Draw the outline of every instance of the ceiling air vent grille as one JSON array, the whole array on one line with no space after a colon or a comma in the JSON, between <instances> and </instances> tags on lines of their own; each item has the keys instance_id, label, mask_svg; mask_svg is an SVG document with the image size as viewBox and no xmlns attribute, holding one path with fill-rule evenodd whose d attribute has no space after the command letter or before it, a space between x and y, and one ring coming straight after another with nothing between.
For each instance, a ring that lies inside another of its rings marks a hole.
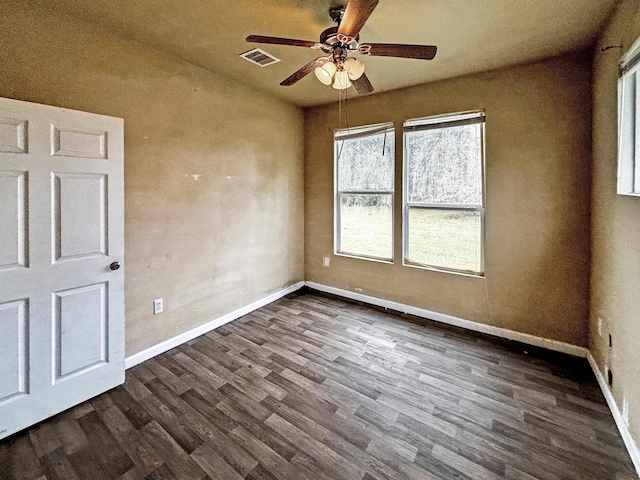
<instances>
[{"instance_id":1,"label":"ceiling air vent grille","mask_svg":"<svg viewBox=\"0 0 640 480\"><path fill-rule=\"evenodd\" d=\"M281 60L264 51L260 49L256 48L239 55L243 58L261 67L265 67L278 62Z\"/></svg>"}]
</instances>

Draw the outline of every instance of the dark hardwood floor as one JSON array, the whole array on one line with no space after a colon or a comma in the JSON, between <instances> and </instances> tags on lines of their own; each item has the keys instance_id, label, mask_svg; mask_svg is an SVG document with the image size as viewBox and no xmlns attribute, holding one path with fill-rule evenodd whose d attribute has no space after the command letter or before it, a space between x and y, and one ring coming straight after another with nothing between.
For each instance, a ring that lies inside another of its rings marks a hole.
<instances>
[{"instance_id":1,"label":"dark hardwood floor","mask_svg":"<svg viewBox=\"0 0 640 480\"><path fill-rule=\"evenodd\" d=\"M127 371L125 384L0 443L0 479L242 479L263 480L386 479L562 479L585 480L637 478L622 441L587 362L432 323L422 324L418 320L307 291L296 293Z\"/></svg>"}]
</instances>

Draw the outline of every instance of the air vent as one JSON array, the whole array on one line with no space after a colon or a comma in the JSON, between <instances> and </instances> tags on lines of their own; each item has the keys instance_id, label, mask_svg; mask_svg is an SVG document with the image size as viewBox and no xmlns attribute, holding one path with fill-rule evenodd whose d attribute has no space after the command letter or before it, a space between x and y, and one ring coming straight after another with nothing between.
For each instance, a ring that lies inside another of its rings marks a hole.
<instances>
[{"instance_id":1,"label":"air vent","mask_svg":"<svg viewBox=\"0 0 640 480\"><path fill-rule=\"evenodd\" d=\"M280 60L268 53L260 49L256 48L239 55L243 58L261 67L265 67L275 63L280 62Z\"/></svg>"}]
</instances>

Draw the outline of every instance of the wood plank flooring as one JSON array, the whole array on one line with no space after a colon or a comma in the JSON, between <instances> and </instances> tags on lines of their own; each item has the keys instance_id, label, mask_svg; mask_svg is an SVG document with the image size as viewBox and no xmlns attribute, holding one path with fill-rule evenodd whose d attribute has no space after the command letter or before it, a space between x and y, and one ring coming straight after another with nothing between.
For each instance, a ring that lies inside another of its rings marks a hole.
<instances>
[{"instance_id":1,"label":"wood plank flooring","mask_svg":"<svg viewBox=\"0 0 640 480\"><path fill-rule=\"evenodd\" d=\"M637 478L616 426L585 360L539 351L497 339L386 312L333 297L306 291L291 295L127 371L125 384L0 443L0 479L127 479L316 480L501 479L596 480Z\"/></svg>"}]
</instances>

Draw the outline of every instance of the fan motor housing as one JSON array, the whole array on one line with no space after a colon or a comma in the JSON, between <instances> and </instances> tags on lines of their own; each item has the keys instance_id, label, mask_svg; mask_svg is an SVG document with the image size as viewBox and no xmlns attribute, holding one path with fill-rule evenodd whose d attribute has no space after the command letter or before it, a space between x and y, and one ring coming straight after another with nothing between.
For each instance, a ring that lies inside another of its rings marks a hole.
<instances>
[{"instance_id":1,"label":"fan motor housing","mask_svg":"<svg viewBox=\"0 0 640 480\"><path fill-rule=\"evenodd\" d=\"M323 31L320 36L320 43L331 46L338 42L337 35L338 27L332 27Z\"/></svg>"},{"instance_id":2,"label":"fan motor housing","mask_svg":"<svg viewBox=\"0 0 640 480\"><path fill-rule=\"evenodd\" d=\"M320 36L320 43L328 47L328 49L322 49L328 52L332 49L339 46L346 49L351 50L356 50L358 47L359 34L355 39L350 42L346 43L341 42L338 38L338 27L332 27L323 31Z\"/></svg>"}]
</instances>

